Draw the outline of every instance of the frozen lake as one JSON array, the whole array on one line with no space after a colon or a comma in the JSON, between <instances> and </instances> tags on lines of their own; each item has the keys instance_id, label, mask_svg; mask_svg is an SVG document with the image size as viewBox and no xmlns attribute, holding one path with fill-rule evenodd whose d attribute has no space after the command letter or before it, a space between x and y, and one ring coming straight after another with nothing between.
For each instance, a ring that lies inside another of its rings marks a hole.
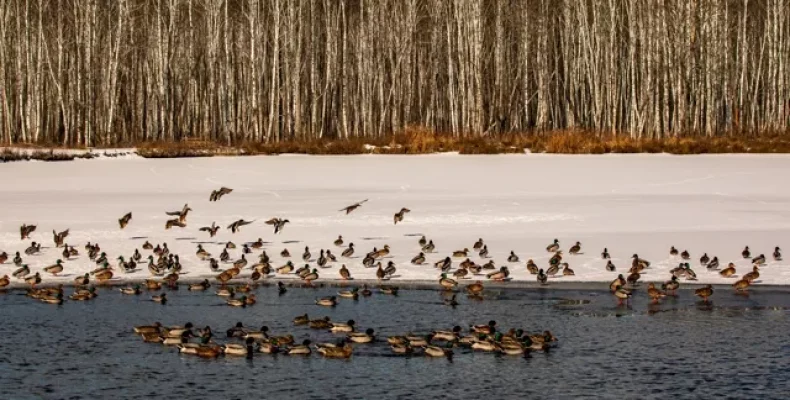
<instances>
[{"instance_id":1,"label":"frozen lake","mask_svg":"<svg viewBox=\"0 0 790 400\"><path fill-rule=\"evenodd\" d=\"M713 156L613 155L592 156L530 155L469 156L443 154L422 156L293 156L175 159L112 158L58 163L22 162L1 165L0 252L20 252L33 273L61 258L61 249L53 249L52 230L71 230L66 242L79 248L81 257L67 261L60 279L43 273L44 282L68 281L96 267L85 255L85 242L98 242L114 264L117 255L128 257L147 240L154 244L166 242L173 253L180 254L186 279L217 275L195 255L197 241L216 257L229 239L240 246L231 252L231 261L241 257L240 244L262 238L275 268L285 263L279 251L288 248L297 267L303 265L301 254L308 245L315 260L321 248L330 249L339 259L331 268L319 269L320 278L338 278L339 265L345 262L355 279L375 279L375 268L363 268L362 256L374 247L391 246L390 258L398 267L394 279L437 281L440 272L431 265L411 266L410 259L420 252L417 235L424 234L436 244L436 253L426 256L429 264L484 239L497 266L508 265L513 280L536 280L526 270L525 261L531 258L542 268L548 268L547 245L556 237L565 251L578 240L584 254L564 256L576 276L550 278L548 282L611 281L619 272L627 275L632 253L653 262L641 279L664 282L680 260L669 255L670 245L689 252L700 283L730 283L735 281L699 265L700 255L718 256L722 266L735 262L738 276L751 270L751 262L740 256L745 245L750 246L753 258L763 252L769 261L756 284L790 284L788 261L773 262L772 254L776 245L783 248L790 232L790 188L786 183L790 166L790 155L717 155ZM20 241L19 226L24 223L39 225L31 239L47 245L37 257L23 254L30 240ZM187 202L192 209L185 228L164 229L167 211L178 210ZM343 249L332 244L339 234L356 245L356 259L339 258ZM288 218L291 222L279 236L264 221L272 217ZM238 218L257 221L234 234L224 228ZM217 202L209 202L209 193L223 185L235 190ZM599 253L607 246L618 271L608 272ZM223 227L214 239L197 229L215 222ZM116 270L116 279L149 277L146 267L128 275ZM370 200L348 216L337 210L366 198ZM412 209L403 222L393 226L393 214L403 207ZM127 229L119 230L117 219L130 210L134 216ZM16 269L10 260L0 267L0 276ZM521 258L517 264L506 261L511 250ZM469 254L473 262L486 263L474 251ZM279 280L297 279L292 275L274 277ZM247 256L253 264L260 250Z\"/></svg>"}]
</instances>

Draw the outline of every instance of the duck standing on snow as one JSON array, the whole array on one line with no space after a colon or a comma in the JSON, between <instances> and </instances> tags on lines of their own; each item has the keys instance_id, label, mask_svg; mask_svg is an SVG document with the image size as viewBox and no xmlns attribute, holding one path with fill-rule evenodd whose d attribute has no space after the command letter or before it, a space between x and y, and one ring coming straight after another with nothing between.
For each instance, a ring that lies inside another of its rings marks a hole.
<instances>
[{"instance_id":1,"label":"duck standing on snow","mask_svg":"<svg viewBox=\"0 0 790 400\"><path fill-rule=\"evenodd\" d=\"M342 257L350 258L354 253L354 245L353 243L349 243L349 245L341 254Z\"/></svg>"},{"instance_id":2,"label":"duck standing on snow","mask_svg":"<svg viewBox=\"0 0 790 400\"><path fill-rule=\"evenodd\" d=\"M759 255L759 256L753 259L752 260L752 264L755 265L760 265L765 264L766 260L765 256L762 254Z\"/></svg>"},{"instance_id":3,"label":"duck standing on snow","mask_svg":"<svg viewBox=\"0 0 790 400\"><path fill-rule=\"evenodd\" d=\"M610 255L607 248L604 248L602 253L601 254L601 258L604 259L610 259Z\"/></svg>"},{"instance_id":4,"label":"duck standing on snow","mask_svg":"<svg viewBox=\"0 0 790 400\"><path fill-rule=\"evenodd\" d=\"M418 255L411 259L411 263L415 265L419 265L423 264L426 260L425 256L423 252L420 252Z\"/></svg>"},{"instance_id":5,"label":"duck standing on snow","mask_svg":"<svg viewBox=\"0 0 790 400\"><path fill-rule=\"evenodd\" d=\"M553 243L546 247L547 252L556 252L558 251L560 247L558 239L554 239Z\"/></svg>"},{"instance_id":6,"label":"duck standing on snow","mask_svg":"<svg viewBox=\"0 0 790 400\"><path fill-rule=\"evenodd\" d=\"M723 269L718 273L723 277L729 277L733 276L736 272L735 264L733 263L729 263L727 268Z\"/></svg>"},{"instance_id":7,"label":"duck standing on snow","mask_svg":"<svg viewBox=\"0 0 790 400\"><path fill-rule=\"evenodd\" d=\"M579 253L581 249L581 244L578 240L573 247L572 245L572 247L569 250L569 254L574 255L580 254Z\"/></svg>"},{"instance_id":8,"label":"duck standing on snow","mask_svg":"<svg viewBox=\"0 0 790 400\"><path fill-rule=\"evenodd\" d=\"M745 247L741 254L744 259L747 259L751 257L751 255L750 251L749 246L745 246Z\"/></svg>"},{"instance_id":9,"label":"duck standing on snow","mask_svg":"<svg viewBox=\"0 0 790 400\"><path fill-rule=\"evenodd\" d=\"M519 257L513 252L515 251L511 251L509 256L507 260L510 262L514 263L519 261Z\"/></svg>"},{"instance_id":10,"label":"duck standing on snow","mask_svg":"<svg viewBox=\"0 0 790 400\"><path fill-rule=\"evenodd\" d=\"M63 271L64 267L61 259L58 259L55 264L48 266L44 268L44 271L49 273L55 276Z\"/></svg>"},{"instance_id":11,"label":"duck standing on snow","mask_svg":"<svg viewBox=\"0 0 790 400\"><path fill-rule=\"evenodd\" d=\"M673 275L670 280L662 284L662 289L666 291L670 292L670 294L674 296L675 295L675 291L678 289L680 284L675 275Z\"/></svg>"},{"instance_id":12,"label":"duck standing on snow","mask_svg":"<svg viewBox=\"0 0 790 400\"><path fill-rule=\"evenodd\" d=\"M537 280L541 285L545 285L547 282L548 277L547 276L541 268L538 272L537 276Z\"/></svg>"},{"instance_id":13,"label":"duck standing on snow","mask_svg":"<svg viewBox=\"0 0 790 400\"><path fill-rule=\"evenodd\" d=\"M773 257L775 261L782 261L781 249L777 246L774 251L773 253Z\"/></svg>"},{"instance_id":14,"label":"duck standing on snow","mask_svg":"<svg viewBox=\"0 0 790 400\"><path fill-rule=\"evenodd\" d=\"M428 240L430 241L422 247L422 251L426 253L431 253L435 250L435 246L432 240Z\"/></svg>"},{"instance_id":15,"label":"duck standing on snow","mask_svg":"<svg viewBox=\"0 0 790 400\"><path fill-rule=\"evenodd\" d=\"M707 253L704 253L702 257L700 259L700 264L703 265L707 265L710 260L709 255L708 257Z\"/></svg>"},{"instance_id":16,"label":"duck standing on snow","mask_svg":"<svg viewBox=\"0 0 790 400\"><path fill-rule=\"evenodd\" d=\"M609 260L607 261L606 270L610 272L614 272L616 270L616 266L613 264L611 260Z\"/></svg>"},{"instance_id":17,"label":"duck standing on snow","mask_svg":"<svg viewBox=\"0 0 790 400\"><path fill-rule=\"evenodd\" d=\"M531 259L529 259L526 265L527 269L530 274L535 275L538 273L539 269L536 263Z\"/></svg>"},{"instance_id":18,"label":"duck standing on snow","mask_svg":"<svg viewBox=\"0 0 790 400\"><path fill-rule=\"evenodd\" d=\"M673 246L672 245L669 254L672 256L677 256L679 253L677 249Z\"/></svg>"},{"instance_id":19,"label":"duck standing on snow","mask_svg":"<svg viewBox=\"0 0 790 400\"><path fill-rule=\"evenodd\" d=\"M484 244L484 242L482 238L480 238L474 243L473 248L474 250L478 251L483 248Z\"/></svg>"}]
</instances>

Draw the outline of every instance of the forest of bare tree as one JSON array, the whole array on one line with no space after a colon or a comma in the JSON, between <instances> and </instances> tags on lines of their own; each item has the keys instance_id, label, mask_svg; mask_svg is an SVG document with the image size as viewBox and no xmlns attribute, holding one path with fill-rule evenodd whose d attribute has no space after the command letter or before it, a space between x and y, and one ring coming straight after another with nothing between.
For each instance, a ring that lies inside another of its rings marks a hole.
<instances>
[{"instance_id":1,"label":"forest of bare tree","mask_svg":"<svg viewBox=\"0 0 790 400\"><path fill-rule=\"evenodd\" d=\"M763 135L790 132L790 4L785 0L193 0L0 0L0 137L5 144L44 143L71 146L103 146L192 138L228 143L386 136L414 126L457 136L491 135L506 132L538 132L575 129L640 138L687 136Z\"/></svg>"}]
</instances>

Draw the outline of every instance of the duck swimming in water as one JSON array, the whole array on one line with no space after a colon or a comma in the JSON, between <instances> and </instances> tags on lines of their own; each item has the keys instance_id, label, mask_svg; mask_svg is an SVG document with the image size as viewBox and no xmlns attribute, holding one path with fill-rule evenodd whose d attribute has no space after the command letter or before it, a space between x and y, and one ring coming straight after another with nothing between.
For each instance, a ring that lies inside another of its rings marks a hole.
<instances>
[{"instance_id":1,"label":"duck swimming in water","mask_svg":"<svg viewBox=\"0 0 790 400\"><path fill-rule=\"evenodd\" d=\"M662 291L658 289L657 289L653 283L649 283L647 291L648 296L652 301L656 305L660 299L665 297L667 295Z\"/></svg>"},{"instance_id":2,"label":"duck swimming in water","mask_svg":"<svg viewBox=\"0 0 790 400\"><path fill-rule=\"evenodd\" d=\"M621 273L617 278L612 281L609 286L610 291L613 292L613 293L626 284L626 280Z\"/></svg>"}]
</instances>

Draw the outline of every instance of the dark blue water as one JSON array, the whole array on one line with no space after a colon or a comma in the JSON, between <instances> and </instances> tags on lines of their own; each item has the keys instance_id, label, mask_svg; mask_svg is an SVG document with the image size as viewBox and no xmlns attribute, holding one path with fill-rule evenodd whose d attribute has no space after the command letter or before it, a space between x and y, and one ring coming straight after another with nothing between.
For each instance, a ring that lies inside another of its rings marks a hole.
<instances>
[{"instance_id":1,"label":"dark blue water","mask_svg":"<svg viewBox=\"0 0 790 400\"><path fill-rule=\"evenodd\" d=\"M0 295L0 392L5 399L50 398L209 398L378 399L399 398L541 397L560 398L590 397L601 398L785 398L790 392L790 320L786 309L790 304L787 292L760 291L747 298L719 290L710 305L699 303L690 291L679 291L679 297L653 307L638 291L630 307L618 307L609 292L594 290L529 289L488 291L484 301L473 301L459 295L460 306L453 309L443 304L441 292L426 290L402 291L398 297L375 294L357 301L343 300L334 309L313 305L316 297L335 294L336 288L292 289L280 297L273 288L258 288L258 305L244 309L225 306L223 299L208 292L169 291L170 303L164 306L148 301L150 294L123 296L115 289L100 289L100 297L88 302L68 302L61 306L38 303L17 292ZM313 319L326 315L337 321L355 320L360 329L374 328L379 338L375 344L356 344L351 360L324 359L315 353L309 357L258 354L251 360L227 357L210 360L180 354L173 348L145 343L131 331L133 326L160 321L167 326L192 322L197 326L209 325L218 333L240 321L251 327L269 326L273 334L293 334L297 340L335 341L339 336L292 325L293 317L307 312ZM528 357L498 355L457 348L453 360L392 355L385 336L485 323L493 318L501 328L518 327L531 331L551 330L559 339L559 346L546 353L533 353Z\"/></svg>"}]
</instances>

